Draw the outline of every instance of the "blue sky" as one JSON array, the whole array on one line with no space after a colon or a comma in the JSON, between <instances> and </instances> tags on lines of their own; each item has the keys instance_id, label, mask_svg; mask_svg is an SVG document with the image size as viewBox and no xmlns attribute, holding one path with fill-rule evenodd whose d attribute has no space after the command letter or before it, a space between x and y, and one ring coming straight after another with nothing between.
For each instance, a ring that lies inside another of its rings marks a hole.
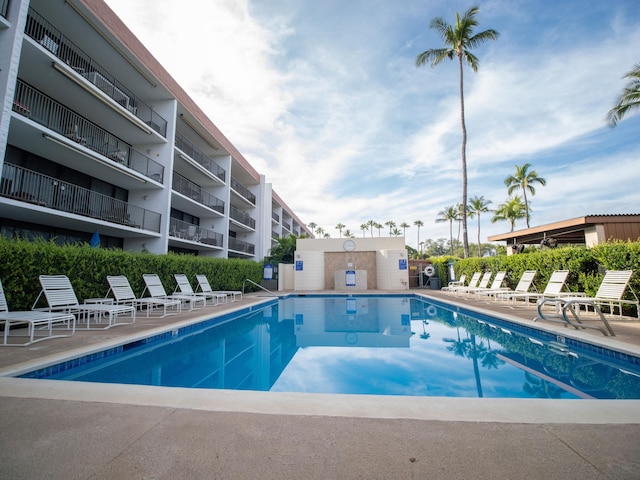
<instances>
[{"instance_id":1,"label":"blue sky","mask_svg":"<svg viewBox=\"0 0 640 480\"><path fill-rule=\"evenodd\" d=\"M504 179L515 172L515 165L529 164L548 183L532 199L532 226L591 214L640 212L640 114L630 115L612 130L604 118L626 83L621 77L640 61L640 10L635 0L491 0L472 2L373 0L188 0L179 6L168 0L105 0L199 105L305 223L314 222L336 238L335 224L342 223L357 236L364 235L359 226L367 221L409 223L406 243L416 248L418 233L413 221L422 220L420 239L449 238L449 224L435 222L439 212L461 201L459 92L456 62L416 68L415 57L424 50L443 46L439 37L427 27L435 16L454 23L456 11L463 12L475 4L480 7L478 32L491 27L500 33L500 38L473 51L479 58L478 74L465 67L465 104L468 135L468 196L485 196L494 208L508 198ZM509 231L509 223L490 223L491 214L485 214L480 225L482 237ZM477 241L476 219L469 220L469 242ZM525 228L524 220L516 223L516 229Z\"/></svg>"}]
</instances>

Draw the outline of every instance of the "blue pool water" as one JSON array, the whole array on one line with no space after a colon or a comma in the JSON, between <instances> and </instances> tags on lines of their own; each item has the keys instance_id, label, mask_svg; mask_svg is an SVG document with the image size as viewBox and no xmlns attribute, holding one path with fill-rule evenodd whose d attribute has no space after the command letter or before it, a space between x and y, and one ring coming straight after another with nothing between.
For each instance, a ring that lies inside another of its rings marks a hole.
<instances>
[{"instance_id":1,"label":"blue pool water","mask_svg":"<svg viewBox=\"0 0 640 480\"><path fill-rule=\"evenodd\" d=\"M242 314L230 314L195 325L26 374L22 377L199 388L299 392L426 396L552 398L640 398L640 359L568 339L559 338L532 328L430 302L413 295L371 296L318 296L291 296Z\"/></svg>"}]
</instances>

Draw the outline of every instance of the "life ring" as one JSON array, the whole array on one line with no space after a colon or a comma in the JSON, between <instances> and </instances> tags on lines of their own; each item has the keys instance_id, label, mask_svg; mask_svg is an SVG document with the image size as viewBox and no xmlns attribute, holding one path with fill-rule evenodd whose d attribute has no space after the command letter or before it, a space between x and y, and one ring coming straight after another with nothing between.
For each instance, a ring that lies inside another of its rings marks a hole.
<instances>
[{"instance_id":1,"label":"life ring","mask_svg":"<svg viewBox=\"0 0 640 480\"><path fill-rule=\"evenodd\" d=\"M431 305L427 307L426 311L427 315L431 317L435 317L437 315L437 311L435 307L432 305Z\"/></svg>"},{"instance_id":2,"label":"life ring","mask_svg":"<svg viewBox=\"0 0 640 480\"><path fill-rule=\"evenodd\" d=\"M426 276L430 277L434 275L435 273L435 269L433 265L428 265L424 268L423 272Z\"/></svg>"}]
</instances>

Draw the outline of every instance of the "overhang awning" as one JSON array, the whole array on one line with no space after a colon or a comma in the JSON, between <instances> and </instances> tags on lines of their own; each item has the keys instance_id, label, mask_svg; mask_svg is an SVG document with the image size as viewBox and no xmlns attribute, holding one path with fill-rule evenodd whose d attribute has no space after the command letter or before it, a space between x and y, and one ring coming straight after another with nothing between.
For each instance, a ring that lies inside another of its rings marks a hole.
<instances>
[{"instance_id":1,"label":"overhang awning","mask_svg":"<svg viewBox=\"0 0 640 480\"><path fill-rule=\"evenodd\" d=\"M599 225L610 223L620 224L621 223L627 223L640 224L640 215L590 215L553 223L488 237L489 242L505 241L508 244L538 244L545 238L553 238L559 244L585 244L585 231Z\"/></svg>"}]
</instances>

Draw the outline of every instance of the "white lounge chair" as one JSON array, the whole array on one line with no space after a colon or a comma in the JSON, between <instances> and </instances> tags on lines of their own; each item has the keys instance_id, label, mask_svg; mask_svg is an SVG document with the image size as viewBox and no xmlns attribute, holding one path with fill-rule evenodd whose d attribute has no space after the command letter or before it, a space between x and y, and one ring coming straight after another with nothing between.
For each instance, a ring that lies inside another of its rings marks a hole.
<instances>
[{"instance_id":1,"label":"white lounge chair","mask_svg":"<svg viewBox=\"0 0 640 480\"><path fill-rule=\"evenodd\" d=\"M242 291L225 290L213 291L206 276L204 275L195 275L198 282L198 286L196 290L199 289L201 290L199 291L220 294L224 294L231 297L232 301L242 300Z\"/></svg>"},{"instance_id":2,"label":"white lounge chair","mask_svg":"<svg viewBox=\"0 0 640 480\"><path fill-rule=\"evenodd\" d=\"M493 281L489 287L482 288L482 285L476 289L467 289L464 293L468 296L472 294L485 295L490 291L495 292L503 291L502 283L506 277L506 271L498 271Z\"/></svg>"},{"instance_id":3,"label":"white lounge chair","mask_svg":"<svg viewBox=\"0 0 640 480\"><path fill-rule=\"evenodd\" d=\"M107 296L112 292L116 304L132 305L135 308L141 308L146 307L146 313L148 318L151 310L156 307L163 307L163 313L162 317L175 313L180 313L182 309L182 301L177 299L170 299L147 297L137 298L134 293L126 276L106 276L110 287ZM167 308L174 308L176 312L167 312Z\"/></svg>"},{"instance_id":4,"label":"white lounge chair","mask_svg":"<svg viewBox=\"0 0 640 480\"><path fill-rule=\"evenodd\" d=\"M190 310L194 309L198 302L202 302L204 307L206 303L206 299L202 297L198 297L194 295L178 294L167 295L163 285L158 275L156 274L143 274L143 278L146 286L143 294L148 291L150 297L178 300L185 302L189 302Z\"/></svg>"},{"instance_id":5,"label":"white lounge chair","mask_svg":"<svg viewBox=\"0 0 640 480\"><path fill-rule=\"evenodd\" d=\"M448 286L442 289L443 290L449 293L454 293L459 290L463 290L467 288L477 288L482 276L482 272L475 272L471 278L467 286L462 285L460 286L451 285L453 286ZM487 279L487 285L488 283L488 277Z\"/></svg>"},{"instance_id":6,"label":"white lounge chair","mask_svg":"<svg viewBox=\"0 0 640 480\"><path fill-rule=\"evenodd\" d=\"M569 272L568 270L556 270L551 275L543 292L513 292L499 293L496 298L510 303L511 305L515 305L518 300L523 300L527 304L533 299L537 300L543 298L554 298L560 296L567 296L571 295L576 296L576 294L572 292L562 292Z\"/></svg>"},{"instance_id":7,"label":"white lounge chair","mask_svg":"<svg viewBox=\"0 0 640 480\"><path fill-rule=\"evenodd\" d=\"M631 304L636 306L638 318L640 318L639 303L638 298L631 288L635 300L626 300L622 298L627 288L633 272L630 270L624 271L608 270L605 275L594 297L582 297L568 296L542 299L538 304L538 317L534 318L534 322L539 319L560 322L578 329L587 328L597 329L605 335L616 336L600 307L604 305L608 306L613 316L616 305L619 310L619 315L622 316L622 304ZM603 326L586 324L580 316L580 310L583 306L587 311L590 307L602 323ZM550 304L555 306L556 314L543 313L543 307ZM561 316L557 313L561 306Z\"/></svg>"},{"instance_id":8,"label":"white lounge chair","mask_svg":"<svg viewBox=\"0 0 640 480\"><path fill-rule=\"evenodd\" d=\"M176 290L175 294L179 290L181 294L189 295L194 295L199 297L204 298L205 306L208 299L210 299L214 302L213 306L217 306L221 303L227 303L227 295L223 293L209 292L199 291L201 292L195 292L192 287L186 275L182 274L174 274L177 284Z\"/></svg>"},{"instance_id":9,"label":"white lounge chair","mask_svg":"<svg viewBox=\"0 0 640 480\"><path fill-rule=\"evenodd\" d=\"M117 305L102 303L79 303L68 276L62 275L41 275L39 279L42 289L34 303L34 309L39 310L36 306L43 293L48 305L45 309L51 312L57 311L76 315L77 319L76 329L81 321L86 323L84 329L92 329L91 321L93 317L94 328L101 329L107 329L117 325L134 323L136 310L133 306ZM129 314L132 320L124 322L118 320L121 316ZM102 324L102 319L106 316L108 320L107 325Z\"/></svg>"},{"instance_id":10,"label":"white lounge chair","mask_svg":"<svg viewBox=\"0 0 640 480\"><path fill-rule=\"evenodd\" d=\"M446 291L451 289L451 288L464 286L465 284L466 278L466 274L462 274L459 278L458 280L448 282L447 286L440 289ZM480 275L478 271L478 279Z\"/></svg>"},{"instance_id":11,"label":"white lounge chair","mask_svg":"<svg viewBox=\"0 0 640 480\"><path fill-rule=\"evenodd\" d=\"M498 295L506 293L524 293L528 292L532 284L536 274L536 270L528 270L524 271L515 289L511 290L505 287L492 288L486 291L481 291L473 292L477 295L482 295L490 297L494 297L494 300L498 301ZM498 278L498 275L495 277Z\"/></svg>"},{"instance_id":12,"label":"white lounge chair","mask_svg":"<svg viewBox=\"0 0 640 480\"><path fill-rule=\"evenodd\" d=\"M0 323L4 322L3 346L26 346L42 340L72 336L75 332L76 320L74 314L62 313L55 313L39 311L18 311L10 312L3 288L1 281L0 284ZM22 335L18 334L11 336L11 330L12 326L27 325L27 330L26 335ZM21 343L9 343L9 338L13 339L17 337L24 338L28 338L28 341ZM58 327L62 327L67 333L62 334L54 333L54 331L59 332ZM42 332L46 332L45 336L36 336Z\"/></svg>"}]
</instances>

